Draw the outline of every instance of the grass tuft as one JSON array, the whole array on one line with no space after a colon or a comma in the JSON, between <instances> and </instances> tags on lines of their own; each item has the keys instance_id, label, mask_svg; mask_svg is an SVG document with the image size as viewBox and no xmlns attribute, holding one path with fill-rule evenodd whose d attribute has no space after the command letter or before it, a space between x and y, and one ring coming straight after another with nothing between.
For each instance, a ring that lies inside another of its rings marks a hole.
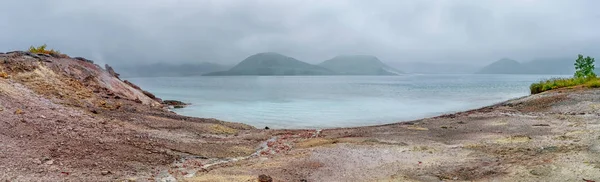
<instances>
[{"instance_id":1,"label":"grass tuft","mask_svg":"<svg viewBox=\"0 0 600 182\"><path fill-rule=\"evenodd\" d=\"M45 44L37 47L31 46L28 51L32 53L39 54L39 53L43 54L56 55L61 55L60 51L52 49L47 50L47 45Z\"/></svg>"},{"instance_id":2,"label":"grass tuft","mask_svg":"<svg viewBox=\"0 0 600 182\"><path fill-rule=\"evenodd\" d=\"M586 86L590 88L600 88L600 80L596 79L594 80L592 80L586 83Z\"/></svg>"},{"instance_id":3,"label":"grass tuft","mask_svg":"<svg viewBox=\"0 0 600 182\"><path fill-rule=\"evenodd\" d=\"M530 89L531 94L535 94L543 92L550 90L562 88L567 88L582 85L591 88L596 88L600 87L600 81L597 77L591 76L590 77L572 78L556 78L540 81L541 82L531 84Z\"/></svg>"}]
</instances>

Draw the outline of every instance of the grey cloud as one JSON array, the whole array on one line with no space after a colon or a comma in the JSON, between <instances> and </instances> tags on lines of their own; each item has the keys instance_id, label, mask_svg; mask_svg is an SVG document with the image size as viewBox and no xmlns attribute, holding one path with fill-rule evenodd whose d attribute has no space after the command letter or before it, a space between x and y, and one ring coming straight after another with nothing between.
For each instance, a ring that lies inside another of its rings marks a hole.
<instances>
[{"instance_id":1,"label":"grey cloud","mask_svg":"<svg viewBox=\"0 0 600 182\"><path fill-rule=\"evenodd\" d=\"M132 64L144 62L216 62L233 64L250 55L259 52L279 52L313 63L341 54L373 54L388 62L454 62L484 64L504 57L525 60L542 57L563 57L583 53L600 56L600 12L595 10L600 2L593 0L492 0L488 1L472 0L384 0L374 1L352 0L126 0L83 1L79 0L12 0L0 6L0 50L24 49L31 45L46 43L68 54L88 57L113 64Z\"/></svg>"}]
</instances>

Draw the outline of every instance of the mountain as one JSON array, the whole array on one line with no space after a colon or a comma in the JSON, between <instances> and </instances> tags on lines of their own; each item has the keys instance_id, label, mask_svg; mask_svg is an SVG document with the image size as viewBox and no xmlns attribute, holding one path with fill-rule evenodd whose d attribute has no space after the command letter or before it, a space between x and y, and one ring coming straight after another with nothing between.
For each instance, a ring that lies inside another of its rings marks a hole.
<instances>
[{"instance_id":1,"label":"mountain","mask_svg":"<svg viewBox=\"0 0 600 182\"><path fill-rule=\"evenodd\" d=\"M481 65L463 63L445 62L396 62L394 63L390 63L389 65L396 68L401 68L405 73L426 74L470 74L475 72L481 68Z\"/></svg>"},{"instance_id":2,"label":"mountain","mask_svg":"<svg viewBox=\"0 0 600 182\"><path fill-rule=\"evenodd\" d=\"M532 74L554 74L569 75L574 74L575 70L574 65L575 59L563 58L550 58L548 59L537 59L521 64L527 69L527 73Z\"/></svg>"},{"instance_id":3,"label":"mountain","mask_svg":"<svg viewBox=\"0 0 600 182\"><path fill-rule=\"evenodd\" d=\"M482 68L477 74L547 74L566 75L570 75L575 72L574 65L574 60L567 58L547 58L545 59L535 59L528 62L520 63L514 60L508 59L502 59Z\"/></svg>"},{"instance_id":4,"label":"mountain","mask_svg":"<svg viewBox=\"0 0 600 182\"><path fill-rule=\"evenodd\" d=\"M122 77L167 77L190 76L198 76L206 73L227 70L232 67L213 63L203 62L205 63L199 63L193 64L191 63L175 65L176 64L166 64L162 63L154 64L140 65L118 66L116 68L118 72L123 73Z\"/></svg>"},{"instance_id":5,"label":"mountain","mask_svg":"<svg viewBox=\"0 0 600 182\"><path fill-rule=\"evenodd\" d=\"M343 75L397 75L403 73L381 62L377 57L368 55L346 55L344 56L337 56L331 59L324 61L318 65Z\"/></svg>"},{"instance_id":6,"label":"mountain","mask_svg":"<svg viewBox=\"0 0 600 182\"><path fill-rule=\"evenodd\" d=\"M250 56L232 68L226 71L214 72L206 74L204 75L208 76L233 75L335 75L336 73L328 69L318 66L309 64L287 56L278 53L269 52L265 53L260 53Z\"/></svg>"},{"instance_id":7,"label":"mountain","mask_svg":"<svg viewBox=\"0 0 600 182\"><path fill-rule=\"evenodd\" d=\"M481 74L522 74L526 73L526 68L520 63L514 60L506 58L504 58L484 67L479 71L476 73Z\"/></svg>"}]
</instances>

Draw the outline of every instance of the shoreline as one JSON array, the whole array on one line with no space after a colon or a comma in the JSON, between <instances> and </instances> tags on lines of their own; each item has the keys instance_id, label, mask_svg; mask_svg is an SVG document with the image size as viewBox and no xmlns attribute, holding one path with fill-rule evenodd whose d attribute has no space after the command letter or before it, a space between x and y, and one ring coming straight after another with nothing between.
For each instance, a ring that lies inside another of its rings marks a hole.
<instances>
[{"instance_id":1,"label":"shoreline","mask_svg":"<svg viewBox=\"0 0 600 182\"><path fill-rule=\"evenodd\" d=\"M177 109L171 109L169 110L176 113L179 115L190 117L213 119L229 122L233 122L245 124L252 126L256 128L261 128L268 127L272 129L289 130L314 130L323 129L321 130L330 129L348 129L365 127L380 126L391 125L400 123L411 122L420 120L440 117L446 115L450 115L457 114L465 112L469 112L478 110L498 105L515 100L516 100L531 96L532 95L526 95L496 102L482 106L475 106L475 108L469 109L460 109L456 111L452 111L444 112L433 114L427 114L431 116L417 117L413 119L408 119L399 121L385 122L381 122L381 124L373 124L358 126L351 126L329 127L302 128L274 128L270 126L255 126L250 123L241 121L231 121L223 119L212 117L204 117L189 115L181 114L177 112Z\"/></svg>"},{"instance_id":2,"label":"shoreline","mask_svg":"<svg viewBox=\"0 0 600 182\"><path fill-rule=\"evenodd\" d=\"M369 126L316 130L312 129L258 129L248 125L211 119L182 116L169 111L154 95L88 61L48 55L34 55L21 52L13 52L0 55L0 72L5 73L0 79L0 118L0 179L14 181L246 181L256 180L261 175L266 175L276 181L559 181L600 180L600 89L561 89L509 100L480 108L404 122Z\"/></svg>"},{"instance_id":3,"label":"shoreline","mask_svg":"<svg viewBox=\"0 0 600 182\"><path fill-rule=\"evenodd\" d=\"M571 90L562 89L539 94L512 99L481 108L400 123L350 128L323 129L319 137L297 139L301 134L291 135L293 139L283 139L275 142L274 146L292 144L294 148L280 153L276 152L264 159L252 159L240 162L234 166L222 166L211 171L198 174L191 179L205 180L229 178L234 179L231 173L239 169L252 168L265 169L247 173L235 173L241 175L265 173L283 181L307 179L341 181L349 180L358 181L437 181L441 180L472 181L578 181L582 179L599 180L600 158L597 154L600 150L596 137L600 137L599 111L593 110L573 112L572 102L581 103L597 97L600 90L593 89ZM290 175L289 171L271 171L275 169L284 169L291 170L295 173L310 174L300 176ZM361 166L371 166L380 171L375 173L363 170ZM584 96L584 98L568 100L566 96ZM392 155L385 151L399 150ZM297 157L307 155L313 157ZM289 164L281 166L281 162ZM371 157L371 153L378 154Z\"/></svg>"}]
</instances>

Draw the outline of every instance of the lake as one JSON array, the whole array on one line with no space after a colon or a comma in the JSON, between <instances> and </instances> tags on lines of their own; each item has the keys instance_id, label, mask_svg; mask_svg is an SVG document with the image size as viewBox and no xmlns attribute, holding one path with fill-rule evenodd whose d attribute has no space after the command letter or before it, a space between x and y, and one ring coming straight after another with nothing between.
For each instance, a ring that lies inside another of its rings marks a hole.
<instances>
[{"instance_id":1,"label":"lake","mask_svg":"<svg viewBox=\"0 0 600 182\"><path fill-rule=\"evenodd\" d=\"M566 77L557 75L429 75L407 74L399 76L237 76L215 77L171 77L149 78L127 78L132 82L164 99L172 99L192 103L189 107L174 110L177 114L208 118L215 118L226 121L246 123L259 128L322 128L345 127L375 125L406 121L477 108L528 95L530 84L545 78Z\"/></svg>"}]
</instances>

